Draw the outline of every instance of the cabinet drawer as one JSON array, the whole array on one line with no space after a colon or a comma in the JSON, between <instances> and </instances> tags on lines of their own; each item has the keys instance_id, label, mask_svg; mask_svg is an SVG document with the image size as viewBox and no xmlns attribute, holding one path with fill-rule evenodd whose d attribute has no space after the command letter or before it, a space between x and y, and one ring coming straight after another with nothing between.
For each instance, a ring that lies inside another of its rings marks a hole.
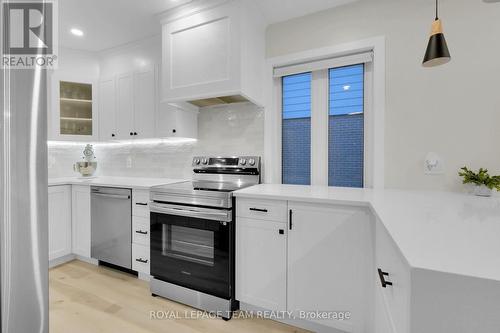
<instances>
[{"instance_id":1,"label":"cabinet drawer","mask_svg":"<svg viewBox=\"0 0 500 333\"><path fill-rule=\"evenodd\" d=\"M132 244L132 269L138 272L141 272L146 274L150 274L150 253L149 246L147 246L136 244Z\"/></svg>"},{"instance_id":2,"label":"cabinet drawer","mask_svg":"<svg viewBox=\"0 0 500 333\"><path fill-rule=\"evenodd\" d=\"M144 217L149 219L149 196L150 198L149 190L135 190L133 191L132 202L132 214L135 216Z\"/></svg>"},{"instance_id":3,"label":"cabinet drawer","mask_svg":"<svg viewBox=\"0 0 500 333\"><path fill-rule=\"evenodd\" d=\"M237 199L236 210L236 215L240 217L244 217L263 220L267 220L287 223L287 201L269 200L241 199Z\"/></svg>"},{"instance_id":4,"label":"cabinet drawer","mask_svg":"<svg viewBox=\"0 0 500 333\"><path fill-rule=\"evenodd\" d=\"M149 246L150 242L150 222L148 218L138 217L134 216L132 220L132 242L138 244L144 245L145 246Z\"/></svg>"}]
</instances>

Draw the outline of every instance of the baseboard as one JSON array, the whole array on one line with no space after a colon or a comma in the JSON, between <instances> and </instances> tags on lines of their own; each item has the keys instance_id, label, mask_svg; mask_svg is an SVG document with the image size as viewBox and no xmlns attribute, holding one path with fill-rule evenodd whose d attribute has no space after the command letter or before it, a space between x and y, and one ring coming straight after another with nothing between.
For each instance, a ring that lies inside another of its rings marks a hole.
<instances>
[{"instance_id":1,"label":"baseboard","mask_svg":"<svg viewBox=\"0 0 500 333\"><path fill-rule=\"evenodd\" d=\"M150 282L151 278L152 277L148 274L143 273L139 272L138 273L138 278L141 280L148 282Z\"/></svg>"},{"instance_id":2,"label":"baseboard","mask_svg":"<svg viewBox=\"0 0 500 333\"><path fill-rule=\"evenodd\" d=\"M339 330L332 327L327 326L318 324L314 322L307 321L302 319L282 319L272 318L270 319L284 324L318 333L346 333L345 331ZM253 312L262 311L269 311L269 310L259 307L251 305L246 303L240 302L240 310L245 311Z\"/></svg>"},{"instance_id":3,"label":"baseboard","mask_svg":"<svg viewBox=\"0 0 500 333\"><path fill-rule=\"evenodd\" d=\"M53 259L49 261L49 269L52 268L53 268L71 261L75 259L75 255L73 254L69 254L67 255Z\"/></svg>"},{"instance_id":4,"label":"baseboard","mask_svg":"<svg viewBox=\"0 0 500 333\"><path fill-rule=\"evenodd\" d=\"M96 266L98 266L99 263L97 259L85 257L85 256L76 255L75 258L76 259L87 263L92 264Z\"/></svg>"}]
</instances>

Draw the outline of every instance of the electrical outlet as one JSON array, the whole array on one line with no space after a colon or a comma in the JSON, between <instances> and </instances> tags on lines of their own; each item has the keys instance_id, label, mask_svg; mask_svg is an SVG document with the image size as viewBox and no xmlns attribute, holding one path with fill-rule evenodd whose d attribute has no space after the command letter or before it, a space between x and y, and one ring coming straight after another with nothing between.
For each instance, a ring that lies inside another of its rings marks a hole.
<instances>
[{"instance_id":1,"label":"electrical outlet","mask_svg":"<svg viewBox=\"0 0 500 333\"><path fill-rule=\"evenodd\" d=\"M126 159L126 168L132 168L132 157L130 156L129 155Z\"/></svg>"},{"instance_id":2,"label":"electrical outlet","mask_svg":"<svg viewBox=\"0 0 500 333\"><path fill-rule=\"evenodd\" d=\"M424 173L428 175L435 175L444 174L444 162L440 156L437 153L431 152L426 155L424 162Z\"/></svg>"}]
</instances>

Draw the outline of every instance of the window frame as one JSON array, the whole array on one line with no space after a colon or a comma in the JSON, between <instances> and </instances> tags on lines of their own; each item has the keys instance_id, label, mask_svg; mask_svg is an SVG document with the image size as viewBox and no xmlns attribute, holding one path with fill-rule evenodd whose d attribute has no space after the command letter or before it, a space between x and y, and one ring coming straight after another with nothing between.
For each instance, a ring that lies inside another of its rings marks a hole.
<instances>
[{"instance_id":1,"label":"window frame","mask_svg":"<svg viewBox=\"0 0 500 333\"><path fill-rule=\"evenodd\" d=\"M265 122L265 151L263 171L265 183L282 183L282 79L273 77L274 68L324 57L336 57L369 51L373 51L373 62L365 63L364 94L364 188L384 188L384 124L385 102L385 37L376 37L371 39L303 52L270 59L266 62L269 80L267 84ZM311 93L311 185L319 185L328 186L328 139L329 127L328 117L329 69L312 71Z\"/></svg>"}]
</instances>

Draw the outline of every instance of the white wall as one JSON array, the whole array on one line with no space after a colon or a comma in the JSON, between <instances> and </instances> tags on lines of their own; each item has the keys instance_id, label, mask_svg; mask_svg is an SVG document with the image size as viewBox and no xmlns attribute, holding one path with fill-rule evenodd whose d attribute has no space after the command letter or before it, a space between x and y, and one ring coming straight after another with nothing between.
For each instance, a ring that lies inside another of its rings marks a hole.
<instances>
[{"instance_id":1,"label":"white wall","mask_svg":"<svg viewBox=\"0 0 500 333\"><path fill-rule=\"evenodd\" d=\"M444 66L431 69L422 68L421 64L434 14L434 0L364 0L355 3L269 26L267 33L267 56L271 57L383 35L386 39L385 183L390 188L462 190L456 171L465 164L474 168L487 167L493 173L500 174L500 154L497 145L500 141L500 95L498 91L500 84L500 44L498 39L500 30L500 4L486 4L479 0L441 0L440 7L446 36L452 57L452 62ZM445 175L427 176L423 174L423 163L426 153L432 151L439 153L445 160Z\"/></svg>"}]
</instances>

